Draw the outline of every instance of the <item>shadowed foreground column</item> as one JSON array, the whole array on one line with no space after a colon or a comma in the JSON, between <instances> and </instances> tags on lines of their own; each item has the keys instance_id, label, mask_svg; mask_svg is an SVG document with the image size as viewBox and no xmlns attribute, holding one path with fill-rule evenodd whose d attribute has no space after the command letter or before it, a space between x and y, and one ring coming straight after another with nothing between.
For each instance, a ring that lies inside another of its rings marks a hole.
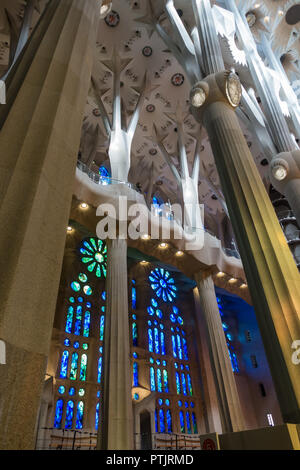
<instances>
[{"instance_id":1,"label":"shadowed foreground column","mask_svg":"<svg viewBox=\"0 0 300 470\"><path fill-rule=\"evenodd\" d=\"M37 47L28 67L24 67L24 78L7 115L0 134L0 257L1 261L0 280L0 339L5 340L7 352L6 365L0 366L0 449L33 449L35 441L35 430L50 342L72 193L82 122L90 81L99 15L99 2L95 0L64 0L54 3L53 16L46 31Z\"/></svg>"},{"instance_id":2,"label":"shadowed foreground column","mask_svg":"<svg viewBox=\"0 0 300 470\"><path fill-rule=\"evenodd\" d=\"M197 92L205 99L196 103L199 107L192 107L192 111L197 120L203 123L208 133L217 168L248 282L253 303L284 421L292 423L300 423L300 364L296 364L292 361L293 343L300 338L300 277L295 263L261 178L243 135L231 101L239 96L238 89L238 77L225 71L206 77L203 81L196 84L191 93L191 101ZM237 100L235 106L239 105Z\"/></svg>"},{"instance_id":3,"label":"shadowed foreground column","mask_svg":"<svg viewBox=\"0 0 300 470\"><path fill-rule=\"evenodd\" d=\"M204 273L197 273L195 277L199 293L199 300L195 297L195 301L199 301L205 320L208 336L209 351L211 359L211 364L214 376L218 399L223 432L233 432L245 430L244 419L241 407L227 346L214 288L214 284L211 276Z\"/></svg>"},{"instance_id":4,"label":"shadowed foreground column","mask_svg":"<svg viewBox=\"0 0 300 470\"><path fill-rule=\"evenodd\" d=\"M108 240L107 276L106 283L107 302L105 326L104 357L104 379L101 404L102 409L101 418L102 424L99 431L98 447L102 450L133 450L133 417L131 391L132 382L130 360L128 304L127 259L127 244L125 239Z\"/></svg>"}]
</instances>

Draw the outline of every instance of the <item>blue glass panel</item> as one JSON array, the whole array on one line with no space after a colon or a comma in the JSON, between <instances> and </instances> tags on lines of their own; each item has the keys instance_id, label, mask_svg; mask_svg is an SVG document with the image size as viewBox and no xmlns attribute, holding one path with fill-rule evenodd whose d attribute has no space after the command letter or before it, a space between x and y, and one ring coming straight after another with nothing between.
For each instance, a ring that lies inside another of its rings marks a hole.
<instances>
[{"instance_id":1,"label":"blue glass panel","mask_svg":"<svg viewBox=\"0 0 300 470\"><path fill-rule=\"evenodd\" d=\"M172 340L173 356L175 358L177 358L177 353L176 342L175 337L176 336L172 335Z\"/></svg>"},{"instance_id":2,"label":"blue glass panel","mask_svg":"<svg viewBox=\"0 0 300 470\"><path fill-rule=\"evenodd\" d=\"M62 399L58 399L56 405L55 418L54 423L54 427L56 428L60 428L61 426L62 417L63 411L63 405L64 403Z\"/></svg>"},{"instance_id":3,"label":"blue glass panel","mask_svg":"<svg viewBox=\"0 0 300 470\"><path fill-rule=\"evenodd\" d=\"M78 355L76 352L72 354L71 364L70 373L70 379L72 380L76 380L77 375L78 361Z\"/></svg>"},{"instance_id":4,"label":"blue glass panel","mask_svg":"<svg viewBox=\"0 0 300 470\"><path fill-rule=\"evenodd\" d=\"M157 309L156 312L157 317L161 319L162 319L163 315L162 311L159 309Z\"/></svg>"},{"instance_id":5,"label":"blue glass panel","mask_svg":"<svg viewBox=\"0 0 300 470\"><path fill-rule=\"evenodd\" d=\"M64 345L68 347L69 345L70 347L70 341L67 337L64 341Z\"/></svg>"},{"instance_id":6,"label":"blue glass panel","mask_svg":"<svg viewBox=\"0 0 300 470\"><path fill-rule=\"evenodd\" d=\"M133 346L137 346L138 344L138 337L137 326L136 322L133 322L132 325L132 334L133 342Z\"/></svg>"},{"instance_id":7,"label":"blue glass panel","mask_svg":"<svg viewBox=\"0 0 300 470\"><path fill-rule=\"evenodd\" d=\"M157 434L158 430L158 422L157 411L155 408L155 431Z\"/></svg>"},{"instance_id":8,"label":"blue glass panel","mask_svg":"<svg viewBox=\"0 0 300 470\"><path fill-rule=\"evenodd\" d=\"M69 356L69 352L65 350L62 355L61 363L60 378L65 378L67 377L68 365Z\"/></svg>"},{"instance_id":9,"label":"blue glass panel","mask_svg":"<svg viewBox=\"0 0 300 470\"><path fill-rule=\"evenodd\" d=\"M103 341L104 339L104 332L105 318L103 314L100 318L100 341Z\"/></svg>"},{"instance_id":10,"label":"blue glass panel","mask_svg":"<svg viewBox=\"0 0 300 470\"><path fill-rule=\"evenodd\" d=\"M158 302L153 298L151 299L151 303L153 307L157 307L158 306Z\"/></svg>"},{"instance_id":11,"label":"blue glass panel","mask_svg":"<svg viewBox=\"0 0 300 470\"><path fill-rule=\"evenodd\" d=\"M76 335L80 335L81 328L82 316L82 306L77 306L76 311L76 317L74 330L74 334Z\"/></svg>"},{"instance_id":12,"label":"blue glass panel","mask_svg":"<svg viewBox=\"0 0 300 470\"><path fill-rule=\"evenodd\" d=\"M67 404L66 418L65 423L65 429L70 429L72 428L73 418L74 404L72 400L69 400Z\"/></svg>"},{"instance_id":13,"label":"blue glass panel","mask_svg":"<svg viewBox=\"0 0 300 470\"><path fill-rule=\"evenodd\" d=\"M190 374L187 374L187 375L188 391L190 396L194 395L193 394L191 379L191 378Z\"/></svg>"},{"instance_id":14,"label":"blue glass panel","mask_svg":"<svg viewBox=\"0 0 300 470\"><path fill-rule=\"evenodd\" d=\"M90 325L90 312L88 311L85 312L84 323L84 327L83 336L85 337L89 337Z\"/></svg>"},{"instance_id":15,"label":"blue glass panel","mask_svg":"<svg viewBox=\"0 0 300 470\"><path fill-rule=\"evenodd\" d=\"M65 387L64 386L60 386L58 387L58 391L60 394L64 394L65 392Z\"/></svg>"},{"instance_id":16,"label":"blue glass panel","mask_svg":"<svg viewBox=\"0 0 300 470\"><path fill-rule=\"evenodd\" d=\"M182 338L183 349L184 357L185 360L188 360L188 355L187 342L185 338Z\"/></svg>"},{"instance_id":17,"label":"blue glass panel","mask_svg":"<svg viewBox=\"0 0 300 470\"><path fill-rule=\"evenodd\" d=\"M98 402L96 406L95 422L95 429L98 430L99 422L99 413L100 405Z\"/></svg>"},{"instance_id":18,"label":"blue glass panel","mask_svg":"<svg viewBox=\"0 0 300 470\"><path fill-rule=\"evenodd\" d=\"M190 418L190 414L187 410L186 412L186 418L187 430L188 434L191 434L192 430L191 429Z\"/></svg>"},{"instance_id":19,"label":"blue glass panel","mask_svg":"<svg viewBox=\"0 0 300 470\"><path fill-rule=\"evenodd\" d=\"M84 407L84 403L81 401L80 401L77 406L76 424L76 429L82 429L83 427L83 423Z\"/></svg>"},{"instance_id":20,"label":"blue glass panel","mask_svg":"<svg viewBox=\"0 0 300 470\"><path fill-rule=\"evenodd\" d=\"M179 414L180 421L180 425L181 433L185 433L185 424L183 411L180 411Z\"/></svg>"},{"instance_id":21,"label":"blue glass panel","mask_svg":"<svg viewBox=\"0 0 300 470\"><path fill-rule=\"evenodd\" d=\"M167 425L167 429L168 433L172 433L172 418L170 409L169 408L166 412Z\"/></svg>"},{"instance_id":22,"label":"blue glass panel","mask_svg":"<svg viewBox=\"0 0 300 470\"><path fill-rule=\"evenodd\" d=\"M150 316L153 316L155 312L154 308L152 306L148 306L150 307L147 307L147 311Z\"/></svg>"},{"instance_id":23,"label":"blue glass panel","mask_svg":"<svg viewBox=\"0 0 300 470\"><path fill-rule=\"evenodd\" d=\"M178 372L175 373L176 382L176 386L177 394L180 394L180 388L181 390L180 383L180 377Z\"/></svg>"},{"instance_id":24,"label":"blue glass panel","mask_svg":"<svg viewBox=\"0 0 300 470\"><path fill-rule=\"evenodd\" d=\"M151 391L155 391L156 387L155 386L155 371L153 367L150 367L150 387Z\"/></svg>"},{"instance_id":25,"label":"blue glass panel","mask_svg":"<svg viewBox=\"0 0 300 470\"><path fill-rule=\"evenodd\" d=\"M134 362L133 365L133 385L134 387L138 387L138 366L137 362Z\"/></svg>"},{"instance_id":26,"label":"blue glass panel","mask_svg":"<svg viewBox=\"0 0 300 470\"><path fill-rule=\"evenodd\" d=\"M197 424L196 416L194 412L192 412L192 416L193 430L194 434L197 434L198 433Z\"/></svg>"},{"instance_id":27,"label":"blue glass panel","mask_svg":"<svg viewBox=\"0 0 300 470\"><path fill-rule=\"evenodd\" d=\"M100 357L98 361L98 375L97 379L98 383L101 383L102 367L102 357Z\"/></svg>"},{"instance_id":28,"label":"blue glass panel","mask_svg":"<svg viewBox=\"0 0 300 470\"><path fill-rule=\"evenodd\" d=\"M160 340L161 345L160 343L161 349L161 354L164 355L166 354L165 349L165 340L164 333L162 332L160 332L160 338L161 342Z\"/></svg>"},{"instance_id":29,"label":"blue glass panel","mask_svg":"<svg viewBox=\"0 0 300 470\"><path fill-rule=\"evenodd\" d=\"M169 392L168 385L168 373L166 369L164 369L163 372L163 376L164 388L164 392L167 393Z\"/></svg>"},{"instance_id":30,"label":"blue glass panel","mask_svg":"<svg viewBox=\"0 0 300 470\"><path fill-rule=\"evenodd\" d=\"M162 409L160 409L159 412L160 429L161 434L162 433L165 433L165 425L164 414L164 410Z\"/></svg>"},{"instance_id":31,"label":"blue glass panel","mask_svg":"<svg viewBox=\"0 0 300 470\"><path fill-rule=\"evenodd\" d=\"M106 299L106 291L103 291L101 295L102 300L105 301Z\"/></svg>"},{"instance_id":32,"label":"blue glass panel","mask_svg":"<svg viewBox=\"0 0 300 470\"><path fill-rule=\"evenodd\" d=\"M158 330L157 328L154 328L154 341L155 349L155 353L158 354L160 353L159 341L159 337Z\"/></svg>"},{"instance_id":33,"label":"blue glass panel","mask_svg":"<svg viewBox=\"0 0 300 470\"><path fill-rule=\"evenodd\" d=\"M132 308L135 309L136 309L136 288L134 287L132 287Z\"/></svg>"},{"instance_id":34,"label":"blue glass panel","mask_svg":"<svg viewBox=\"0 0 300 470\"><path fill-rule=\"evenodd\" d=\"M69 395L72 396L76 395L75 394L75 388L74 387L70 387L69 391Z\"/></svg>"},{"instance_id":35,"label":"blue glass panel","mask_svg":"<svg viewBox=\"0 0 300 470\"><path fill-rule=\"evenodd\" d=\"M86 354L82 354L81 359L80 375L80 379L81 381L85 381L86 380L87 366L87 356Z\"/></svg>"},{"instance_id":36,"label":"blue glass panel","mask_svg":"<svg viewBox=\"0 0 300 470\"><path fill-rule=\"evenodd\" d=\"M184 396L185 395L187 395L186 379L184 373L182 373L181 376L182 388Z\"/></svg>"},{"instance_id":37,"label":"blue glass panel","mask_svg":"<svg viewBox=\"0 0 300 470\"><path fill-rule=\"evenodd\" d=\"M179 360L180 358L182 361L183 357L181 344L181 340L180 335L177 335L177 347Z\"/></svg>"},{"instance_id":38,"label":"blue glass panel","mask_svg":"<svg viewBox=\"0 0 300 470\"><path fill-rule=\"evenodd\" d=\"M150 352L153 352L153 334L152 329L149 328L148 331L148 348Z\"/></svg>"},{"instance_id":39,"label":"blue glass panel","mask_svg":"<svg viewBox=\"0 0 300 470\"><path fill-rule=\"evenodd\" d=\"M157 372L157 386L158 392L162 392L162 376L161 371L158 367Z\"/></svg>"},{"instance_id":40,"label":"blue glass panel","mask_svg":"<svg viewBox=\"0 0 300 470\"><path fill-rule=\"evenodd\" d=\"M70 306L68 307L67 316L65 331L68 333L71 333L72 329L73 316L74 310L73 306Z\"/></svg>"}]
</instances>

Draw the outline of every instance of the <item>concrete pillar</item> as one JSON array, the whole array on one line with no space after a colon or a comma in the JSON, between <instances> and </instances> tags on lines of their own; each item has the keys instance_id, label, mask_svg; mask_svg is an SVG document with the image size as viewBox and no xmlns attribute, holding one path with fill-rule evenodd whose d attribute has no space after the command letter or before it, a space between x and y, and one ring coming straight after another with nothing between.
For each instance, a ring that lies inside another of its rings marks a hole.
<instances>
[{"instance_id":1,"label":"concrete pillar","mask_svg":"<svg viewBox=\"0 0 300 470\"><path fill-rule=\"evenodd\" d=\"M104 374L101 409L103 410L99 432L98 447L103 450L132 450L134 445L133 438L133 416L131 392L132 378L130 362L129 326L128 311L127 253L127 244L125 239L108 240L107 276L106 283L107 301L105 327L104 356Z\"/></svg>"},{"instance_id":2,"label":"concrete pillar","mask_svg":"<svg viewBox=\"0 0 300 470\"><path fill-rule=\"evenodd\" d=\"M234 105L229 101L228 73L224 71L208 77L194 87L191 93L191 100L196 90L202 87L205 92L205 102L199 108L191 107L195 118L204 123L208 133L219 175L246 275L258 322L283 417L286 422L300 423L300 366L292 362L293 343L300 338L300 277L268 195L247 145L234 110ZM234 100L238 95L238 87L234 86Z\"/></svg>"},{"instance_id":3,"label":"concrete pillar","mask_svg":"<svg viewBox=\"0 0 300 470\"><path fill-rule=\"evenodd\" d=\"M206 273L197 273L195 277L199 293L199 300L201 307L203 317L204 315L208 339L208 346L215 383L223 432L232 432L244 430L244 419L241 407L227 346L214 288L214 284L211 276Z\"/></svg>"},{"instance_id":4,"label":"concrete pillar","mask_svg":"<svg viewBox=\"0 0 300 470\"><path fill-rule=\"evenodd\" d=\"M35 426L46 368L65 242L82 121L90 82L99 15L99 2L95 0L65 0L58 2L47 30L42 38L28 70L24 74L24 80L5 120L0 135L1 154L0 159L0 225L0 257L1 261L0 284L0 338L6 342L7 364L0 367L0 449L33 449L35 441Z\"/></svg>"}]
</instances>

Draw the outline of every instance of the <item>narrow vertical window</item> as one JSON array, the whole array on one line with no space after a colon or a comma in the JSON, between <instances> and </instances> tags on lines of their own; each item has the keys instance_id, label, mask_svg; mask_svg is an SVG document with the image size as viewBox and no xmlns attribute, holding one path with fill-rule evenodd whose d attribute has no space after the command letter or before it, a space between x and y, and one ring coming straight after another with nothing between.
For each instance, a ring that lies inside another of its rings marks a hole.
<instances>
[{"instance_id":1,"label":"narrow vertical window","mask_svg":"<svg viewBox=\"0 0 300 470\"><path fill-rule=\"evenodd\" d=\"M183 358L182 353L181 340L180 335L177 335L177 344L178 356L181 361Z\"/></svg>"},{"instance_id":2,"label":"narrow vertical window","mask_svg":"<svg viewBox=\"0 0 300 470\"><path fill-rule=\"evenodd\" d=\"M98 383L101 383L102 369L102 356L101 356L98 361L98 377L97 379Z\"/></svg>"},{"instance_id":3,"label":"narrow vertical window","mask_svg":"<svg viewBox=\"0 0 300 470\"><path fill-rule=\"evenodd\" d=\"M186 421L187 427L187 431L190 435L192 433L190 419L190 415L189 411L186 411Z\"/></svg>"},{"instance_id":4,"label":"narrow vertical window","mask_svg":"<svg viewBox=\"0 0 300 470\"><path fill-rule=\"evenodd\" d=\"M168 373L166 369L164 369L163 372L163 378L164 388L164 392L167 393L169 392L168 383Z\"/></svg>"},{"instance_id":5,"label":"narrow vertical window","mask_svg":"<svg viewBox=\"0 0 300 470\"><path fill-rule=\"evenodd\" d=\"M101 315L100 320L100 341L103 341L104 339L104 329L105 319L104 315Z\"/></svg>"},{"instance_id":6,"label":"narrow vertical window","mask_svg":"<svg viewBox=\"0 0 300 470\"><path fill-rule=\"evenodd\" d=\"M67 404L66 416L65 425L65 429L70 429L72 428L73 420L74 404L72 400L69 400Z\"/></svg>"},{"instance_id":7,"label":"narrow vertical window","mask_svg":"<svg viewBox=\"0 0 300 470\"><path fill-rule=\"evenodd\" d=\"M54 426L56 428L61 428L62 417L63 411L63 407L64 403L62 399L58 399L56 405L55 415Z\"/></svg>"},{"instance_id":8,"label":"narrow vertical window","mask_svg":"<svg viewBox=\"0 0 300 470\"><path fill-rule=\"evenodd\" d=\"M100 403L98 402L96 406L95 422L95 429L98 430L99 424L99 417Z\"/></svg>"},{"instance_id":9,"label":"narrow vertical window","mask_svg":"<svg viewBox=\"0 0 300 470\"><path fill-rule=\"evenodd\" d=\"M133 385L134 387L138 387L138 366L137 362L134 362L133 365Z\"/></svg>"},{"instance_id":10,"label":"narrow vertical window","mask_svg":"<svg viewBox=\"0 0 300 470\"><path fill-rule=\"evenodd\" d=\"M194 395L193 394L192 385L191 378L190 374L187 374L187 375L188 391L190 396Z\"/></svg>"},{"instance_id":11,"label":"narrow vertical window","mask_svg":"<svg viewBox=\"0 0 300 470\"><path fill-rule=\"evenodd\" d=\"M155 349L155 353L158 354L160 353L159 342L159 338L158 329L156 328L154 328L154 341Z\"/></svg>"},{"instance_id":12,"label":"narrow vertical window","mask_svg":"<svg viewBox=\"0 0 300 470\"><path fill-rule=\"evenodd\" d=\"M84 403L81 401L80 401L77 406L76 423L76 429L82 429L83 427L83 423L84 407Z\"/></svg>"},{"instance_id":13,"label":"narrow vertical window","mask_svg":"<svg viewBox=\"0 0 300 470\"><path fill-rule=\"evenodd\" d=\"M157 411L155 408L155 432L158 433L158 422Z\"/></svg>"},{"instance_id":14,"label":"narrow vertical window","mask_svg":"<svg viewBox=\"0 0 300 470\"><path fill-rule=\"evenodd\" d=\"M172 340L173 356L175 358L177 358L177 353L176 342L175 337L176 336L172 335Z\"/></svg>"},{"instance_id":15,"label":"narrow vertical window","mask_svg":"<svg viewBox=\"0 0 300 470\"><path fill-rule=\"evenodd\" d=\"M167 429L168 433L172 433L172 418L170 409L167 409L166 413L167 423Z\"/></svg>"},{"instance_id":16,"label":"narrow vertical window","mask_svg":"<svg viewBox=\"0 0 300 470\"><path fill-rule=\"evenodd\" d=\"M159 412L160 431L161 433L165 433L165 425L164 414L164 410L162 409L160 409Z\"/></svg>"},{"instance_id":17,"label":"narrow vertical window","mask_svg":"<svg viewBox=\"0 0 300 470\"><path fill-rule=\"evenodd\" d=\"M194 434L197 434L198 433L197 424L196 416L194 412L192 412L192 416L193 430Z\"/></svg>"},{"instance_id":18,"label":"narrow vertical window","mask_svg":"<svg viewBox=\"0 0 300 470\"><path fill-rule=\"evenodd\" d=\"M161 371L158 367L157 372L157 388L158 392L162 392L162 376Z\"/></svg>"},{"instance_id":19,"label":"narrow vertical window","mask_svg":"<svg viewBox=\"0 0 300 470\"><path fill-rule=\"evenodd\" d=\"M153 367L150 367L150 387L151 391L155 391L155 371Z\"/></svg>"},{"instance_id":20,"label":"narrow vertical window","mask_svg":"<svg viewBox=\"0 0 300 470\"><path fill-rule=\"evenodd\" d=\"M150 352L153 352L153 334L152 329L149 328L148 331L148 348Z\"/></svg>"},{"instance_id":21,"label":"narrow vertical window","mask_svg":"<svg viewBox=\"0 0 300 470\"><path fill-rule=\"evenodd\" d=\"M80 379L81 381L85 381L86 380L87 364L87 356L86 354L82 354L81 358L80 375Z\"/></svg>"},{"instance_id":22,"label":"narrow vertical window","mask_svg":"<svg viewBox=\"0 0 300 470\"><path fill-rule=\"evenodd\" d=\"M185 338L182 338L183 349L184 359L187 360L188 360L188 355L187 342Z\"/></svg>"},{"instance_id":23,"label":"narrow vertical window","mask_svg":"<svg viewBox=\"0 0 300 470\"><path fill-rule=\"evenodd\" d=\"M184 373L181 374L181 379L183 394L186 395L187 395L186 379Z\"/></svg>"},{"instance_id":24,"label":"narrow vertical window","mask_svg":"<svg viewBox=\"0 0 300 470\"><path fill-rule=\"evenodd\" d=\"M136 322L133 322L132 325L132 334L133 342L133 346L137 346L138 344L138 337L137 326Z\"/></svg>"},{"instance_id":25,"label":"narrow vertical window","mask_svg":"<svg viewBox=\"0 0 300 470\"><path fill-rule=\"evenodd\" d=\"M162 331L160 334L160 338L161 354L164 355L166 354L165 349L165 339L164 334Z\"/></svg>"},{"instance_id":26,"label":"narrow vertical window","mask_svg":"<svg viewBox=\"0 0 300 470\"><path fill-rule=\"evenodd\" d=\"M75 321L74 334L76 335L80 335L81 331L82 313L82 306L77 306L76 311L76 317Z\"/></svg>"},{"instance_id":27,"label":"narrow vertical window","mask_svg":"<svg viewBox=\"0 0 300 470\"><path fill-rule=\"evenodd\" d=\"M67 376L68 366L69 356L69 352L65 350L62 355L61 363L60 378L66 378Z\"/></svg>"},{"instance_id":28,"label":"narrow vertical window","mask_svg":"<svg viewBox=\"0 0 300 470\"><path fill-rule=\"evenodd\" d=\"M176 384L177 394L180 394L180 377L178 372L176 372L175 375L176 380Z\"/></svg>"},{"instance_id":29,"label":"narrow vertical window","mask_svg":"<svg viewBox=\"0 0 300 470\"><path fill-rule=\"evenodd\" d=\"M68 307L67 316L65 331L68 333L71 333L72 331L73 316L74 310L73 306L70 306Z\"/></svg>"},{"instance_id":30,"label":"narrow vertical window","mask_svg":"<svg viewBox=\"0 0 300 470\"><path fill-rule=\"evenodd\" d=\"M72 380L76 380L77 375L78 361L78 354L73 352L71 362L70 375L70 379Z\"/></svg>"},{"instance_id":31,"label":"narrow vertical window","mask_svg":"<svg viewBox=\"0 0 300 470\"><path fill-rule=\"evenodd\" d=\"M134 285L132 288L132 309L136 309L136 289Z\"/></svg>"},{"instance_id":32,"label":"narrow vertical window","mask_svg":"<svg viewBox=\"0 0 300 470\"><path fill-rule=\"evenodd\" d=\"M90 317L91 319L90 312L86 310L84 318L84 323L83 336L85 337L89 337L90 325Z\"/></svg>"},{"instance_id":33,"label":"narrow vertical window","mask_svg":"<svg viewBox=\"0 0 300 470\"><path fill-rule=\"evenodd\" d=\"M179 413L180 423L180 427L181 433L185 433L185 426L184 415L183 411L180 411Z\"/></svg>"}]
</instances>

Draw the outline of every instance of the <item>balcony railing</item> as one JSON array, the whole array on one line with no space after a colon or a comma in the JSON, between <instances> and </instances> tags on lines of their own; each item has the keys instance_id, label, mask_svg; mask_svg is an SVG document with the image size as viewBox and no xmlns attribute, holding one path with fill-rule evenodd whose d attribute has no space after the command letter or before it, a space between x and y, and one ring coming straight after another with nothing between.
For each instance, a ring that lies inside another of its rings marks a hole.
<instances>
[{"instance_id":1,"label":"balcony railing","mask_svg":"<svg viewBox=\"0 0 300 470\"><path fill-rule=\"evenodd\" d=\"M36 449L39 450L96 450L97 440L97 434L78 430L71 430L52 428L40 428L36 444Z\"/></svg>"},{"instance_id":2,"label":"balcony railing","mask_svg":"<svg viewBox=\"0 0 300 470\"><path fill-rule=\"evenodd\" d=\"M90 169L87 165L82 162L78 160L77 165L77 166L83 173L87 174L90 179L95 183L104 186L116 184L121 185L125 185L137 191L138 191L138 188L133 184L129 182L125 181L121 181L110 177L102 176L100 174L96 173Z\"/></svg>"}]
</instances>

